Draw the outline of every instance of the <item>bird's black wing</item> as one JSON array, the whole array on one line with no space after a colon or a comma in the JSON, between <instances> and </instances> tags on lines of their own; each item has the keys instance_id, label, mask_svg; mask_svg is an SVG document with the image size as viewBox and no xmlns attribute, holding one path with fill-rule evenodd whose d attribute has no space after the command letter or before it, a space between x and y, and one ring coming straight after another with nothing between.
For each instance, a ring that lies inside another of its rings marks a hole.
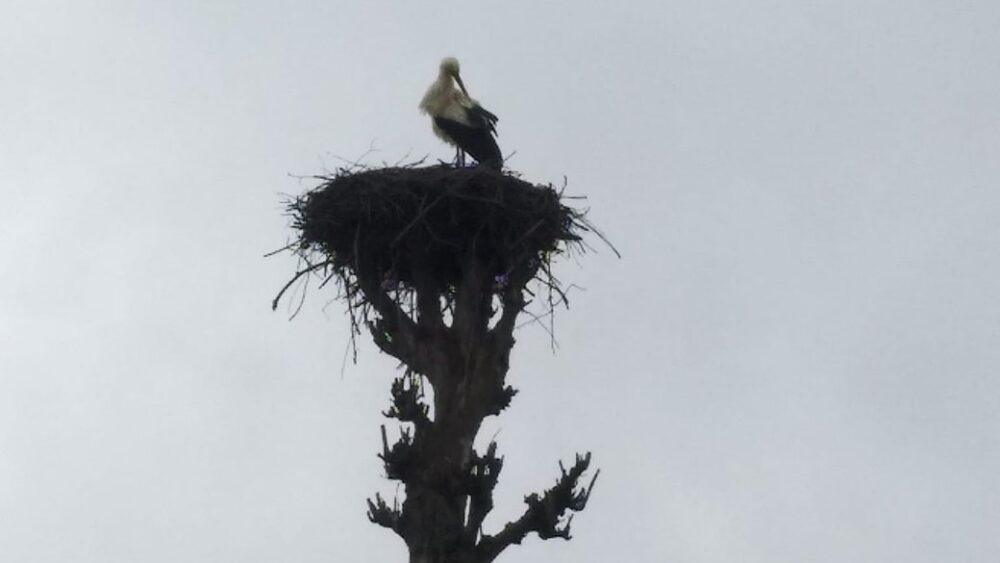
<instances>
[{"instance_id":1,"label":"bird's black wing","mask_svg":"<svg viewBox=\"0 0 1000 563\"><path fill-rule=\"evenodd\" d=\"M475 158L480 164L500 170L502 166L502 155L491 131L492 123L487 123L482 126L471 126L441 117L434 117L434 124L443 131L457 144L459 148Z\"/></svg>"},{"instance_id":2,"label":"bird's black wing","mask_svg":"<svg viewBox=\"0 0 1000 563\"><path fill-rule=\"evenodd\" d=\"M496 134L496 124L498 121L498 117L478 104L473 104L472 107L467 109L467 114L473 123L482 124L482 126L488 128L494 134Z\"/></svg>"}]
</instances>

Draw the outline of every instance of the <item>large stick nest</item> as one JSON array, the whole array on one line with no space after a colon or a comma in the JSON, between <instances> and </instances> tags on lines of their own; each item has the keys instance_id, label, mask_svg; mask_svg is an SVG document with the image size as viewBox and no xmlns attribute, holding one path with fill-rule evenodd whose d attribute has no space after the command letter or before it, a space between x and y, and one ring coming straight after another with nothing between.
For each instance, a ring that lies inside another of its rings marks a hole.
<instances>
[{"instance_id":1,"label":"large stick nest","mask_svg":"<svg viewBox=\"0 0 1000 563\"><path fill-rule=\"evenodd\" d=\"M404 306L416 290L438 292L448 301L473 263L499 293L512 272L530 272L549 289L548 310L555 303L565 302L565 295L549 267L551 257L573 248L584 249L583 232L592 231L602 237L584 217L585 212L566 205L562 192L549 185L534 185L514 175L483 168L458 168L444 164L424 167L415 165L377 168L358 167L342 168L332 175L316 177L321 185L288 201L287 208L297 238L284 248L298 255L303 265L274 300L274 307L298 279L317 273L325 282L338 281L354 324L356 312L367 319L369 298L361 288L379 287Z\"/></svg>"},{"instance_id":2,"label":"large stick nest","mask_svg":"<svg viewBox=\"0 0 1000 563\"><path fill-rule=\"evenodd\" d=\"M290 204L294 228L300 232L299 250L318 250L330 259L335 268L350 267L359 275L375 275L410 286L431 284L435 290L458 284L462 276L462 264L474 255L478 263L487 265L500 277L519 263L556 250L560 242L581 240L575 229L580 214L561 203L559 193L486 168L455 168L448 166L392 167L353 172L343 171Z\"/></svg>"}]
</instances>

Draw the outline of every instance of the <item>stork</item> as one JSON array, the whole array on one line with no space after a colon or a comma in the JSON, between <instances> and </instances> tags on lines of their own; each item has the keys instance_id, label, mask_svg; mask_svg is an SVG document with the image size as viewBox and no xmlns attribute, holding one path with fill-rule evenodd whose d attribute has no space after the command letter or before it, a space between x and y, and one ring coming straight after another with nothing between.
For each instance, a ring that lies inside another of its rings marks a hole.
<instances>
[{"instance_id":1,"label":"stork","mask_svg":"<svg viewBox=\"0 0 1000 563\"><path fill-rule=\"evenodd\" d=\"M456 163L464 166L464 154L468 153L481 165L500 170L503 162L502 155L495 139L497 116L480 106L478 102L470 97L460 76L459 62L454 57L447 57L441 61L437 79L431 84L419 105L422 112L428 114L432 119L434 133L444 141L456 147Z\"/></svg>"}]
</instances>

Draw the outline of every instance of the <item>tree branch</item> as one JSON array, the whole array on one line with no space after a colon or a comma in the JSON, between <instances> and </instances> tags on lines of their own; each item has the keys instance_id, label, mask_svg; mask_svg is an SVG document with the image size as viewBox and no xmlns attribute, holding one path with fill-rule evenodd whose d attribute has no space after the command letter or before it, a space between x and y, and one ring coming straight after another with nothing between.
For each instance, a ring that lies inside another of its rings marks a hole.
<instances>
[{"instance_id":1,"label":"tree branch","mask_svg":"<svg viewBox=\"0 0 1000 563\"><path fill-rule=\"evenodd\" d=\"M396 358L416 371L421 372L424 359L419 339L416 323L388 293L366 276L358 274L358 282L364 294L366 302L370 304L380 318L367 324L377 346L384 352Z\"/></svg>"},{"instance_id":2,"label":"tree branch","mask_svg":"<svg viewBox=\"0 0 1000 563\"><path fill-rule=\"evenodd\" d=\"M430 423L428 415L429 407L420 400L423 395L423 391L420 386L421 376L409 370L406 375L397 378L393 381L391 389L392 404L388 410L383 412L384 416L397 419L403 422L410 422L419 427Z\"/></svg>"},{"instance_id":3,"label":"tree branch","mask_svg":"<svg viewBox=\"0 0 1000 563\"><path fill-rule=\"evenodd\" d=\"M297 272L281 289L272 301L272 310L276 310L281 298L292 285L302 277L311 273L321 268L324 268L333 264L333 260L328 260L313 264L307 264L307 267Z\"/></svg>"},{"instance_id":4,"label":"tree branch","mask_svg":"<svg viewBox=\"0 0 1000 563\"><path fill-rule=\"evenodd\" d=\"M468 355L475 346L480 341L480 337L487 327L489 318L488 310L491 293L486 290L484 276L485 265L475 258L475 244L472 244L463 264L463 276L455 292L452 328L458 338L464 354Z\"/></svg>"},{"instance_id":5,"label":"tree branch","mask_svg":"<svg viewBox=\"0 0 1000 563\"><path fill-rule=\"evenodd\" d=\"M525 513L517 520L507 524L496 536L484 536L477 546L481 561L487 563L496 558L504 549L513 544L519 544L529 533L534 532L542 539L560 537L567 540L571 539L570 530L571 516L561 525L562 518L567 510L577 512L584 509L600 472L598 470L587 487L576 491L578 480L589 466L591 457L589 452L583 456L577 454L575 464L567 471L560 462L561 476L553 487L545 491L541 496L533 493L524 499L528 507Z\"/></svg>"},{"instance_id":6,"label":"tree branch","mask_svg":"<svg viewBox=\"0 0 1000 563\"><path fill-rule=\"evenodd\" d=\"M531 267L523 265L514 269L507 275L501 296L502 310L501 316L490 333L493 345L493 355L502 361L502 366L507 366L509 353L514 344L513 334L517 317L523 310L526 304L524 294L526 286L533 278L538 266Z\"/></svg>"},{"instance_id":7,"label":"tree branch","mask_svg":"<svg viewBox=\"0 0 1000 563\"><path fill-rule=\"evenodd\" d=\"M496 442L491 442L485 455L481 457L477 456L473 459L469 496L469 513L463 534L472 545L477 540L484 520L494 506L493 495L503 464L503 458L496 456Z\"/></svg>"},{"instance_id":8,"label":"tree branch","mask_svg":"<svg viewBox=\"0 0 1000 563\"><path fill-rule=\"evenodd\" d=\"M413 448L413 435L405 428L401 429L400 438L390 447L387 439L386 428L382 424L381 431L383 450L378 456L383 462L387 478L406 482L408 476L412 475L414 470L413 461L415 454Z\"/></svg>"},{"instance_id":9,"label":"tree branch","mask_svg":"<svg viewBox=\"0 0 1000 563\"><path fill-rule=\"evenodd\" d=\"M367 516L371 522L393 530L398 535L403 536L400 523L401 511L398 505L398 499L394 499L393 506L390 508L378 492L376 494L374 503L370 498L366 500L368 507Z\"/></svg>"}]
</instances>

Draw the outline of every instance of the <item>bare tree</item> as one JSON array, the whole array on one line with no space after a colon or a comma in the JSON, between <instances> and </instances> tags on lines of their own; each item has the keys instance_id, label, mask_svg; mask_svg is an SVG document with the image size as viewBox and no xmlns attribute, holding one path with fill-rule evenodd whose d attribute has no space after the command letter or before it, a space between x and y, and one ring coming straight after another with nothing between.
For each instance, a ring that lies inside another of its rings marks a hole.
<instances>
[{"instance_id":1,"label":"bare tree","mask_svg":"<svg viewBox=\"0 0 1000 563\"><path fill-rule=\"evenodd\" d=\"M584 246L583 233L596 232L580 212L564 204L560 191L487 169L458 169L447 166L397 166L373 169L341 169L336 175L321 177L320 187L290 202L289 211L299 238L286 248L298 254L302 267L274 300L274 306L296 281L318 277L322 284L337 283L356 336L365 328L382 351L399 360L405 372L391 383L391 405L384 414L401 422L399 437L391 442L383 424L381 457L387 477L405 485L405 500L389 502L378 494L367 502L369 520L396 532L407 544L411 563L487 563L532 532L543 538L570 538L571 513L585 508L598 473L582 488L580 483L591 462L591 454L577 455L572 467L563 468L552 488L525 496L525 512L492 534L483 530L483 521L493 508L493 495L503 463L494 441L481 453L473 445L485 417L498 414L509 405L517 390L505 384L518 316L533 306L540 306L544 316L567 298L549 266L553 257Z\"/></svg>"}]
</instances>

